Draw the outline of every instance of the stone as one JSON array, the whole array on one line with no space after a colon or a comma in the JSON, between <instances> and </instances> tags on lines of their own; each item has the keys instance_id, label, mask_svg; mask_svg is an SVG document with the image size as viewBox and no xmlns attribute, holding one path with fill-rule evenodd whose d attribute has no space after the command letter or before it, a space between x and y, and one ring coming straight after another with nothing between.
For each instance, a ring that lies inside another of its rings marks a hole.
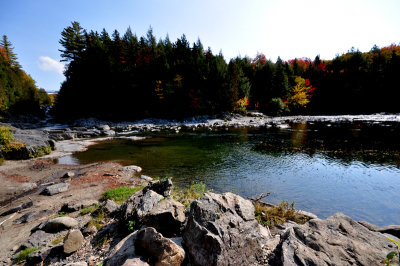
<instances>
[{"instance_id":1,"label":"stone","mask_svg":"<svg viewBox=\"0 0 400 266\"><path fill-rule=\"evenodd\" d=\"M109 199L107 199L105 203L103 205L103 207L102 205L104 211L109 214L113 214L113 213L117 212L120 206L121 205L119 205L113 201Z\"/></svg>"},{"instance_id":2,"label":"stone","mask_svg":"<svg viewBox=\"0 0 400 266\"><path fill-rule=\"evenodd\" d=\"M393 235L399 238L400 238L400 225L387 225L389 226L378 227L375 229L377 232L389 234Z\"/></svg>"},{"instance_id":3,"label":"stone","mask_svg":"<svg viewBox=\"0 0 400 266\"><path fill-rule=\"evenodd\" d=\"M46 259L52 252L53 248L51 247L46 247L35 251L30 254L29 255L27 259L28 265L35 265L41 263L41 262L46 260Z\"/></svg>"},{"instance_id":4,"label":"stone","mask_svg":"<svg viewBox=\"0 0 400 266\"><path fill-rule=\"evenodd\" d=\"M88 264L84 261L80 261L78 262L74 262L66 264L65 266L87 266Z\"/></svg>"},{"instance_id":5,"label":"stone","mask_svg":"<svg viewBox=\"0 0 400 266\"><path fill-rule=\"evenodd\" d=\"M313 219L303 225L297 225L290 229L282 236L280 256L282 265L378 265L386 256L393 249L388 246L392 244L384 235L370 230L342 213L338 213L324 220L320 219Z\"/></svg>"},{"instance_id":6,"label":"stone","mask_svg":"<svg viewBox=\"0 0 400 266\"><path fill-rule=\"evenodd\" d=\"M69 231L64 240L63 249L64 253L69 254L70 254L76 251L82 247L84 240L84 238L80 230L73 229Z\"/></svg>"},{"instance_id":7,"label":"stone","mask_svg":"<svg viewBox=\"0 0 400 266\"><path fill-rule=\"evenodd\" d=\"M59 183L57 184L51 185L46 187L41 193L43 195L53 196L54 195L67 191L69 187L69 184L67 183Z\"/></svg>"},{"instance_id":8,"label":"stone","mask_svg":"<svg viewBox=\"0 0 400 266\"><path fill-rule=\"evenodd\" d=\"M145 192L149 190L151 190L165 197L169 196L171 192L172 188L172 183L171 179L164 179L166 180L160 180L148 182L150 183L142 190Z\"/></svg>"},{"instance_id":9,"label":"stone","mask_svg":"<svg viewBox=\"0 0 400 266\"><path fill-rule=\"evenodd\" d=\"M254 216L254 207L250 201L246 200L239 196L231 193L220 194L210 193L206 193L198 200L192 202L187 224L184 230L183 237L184 244L193 264L198 265L244 265L265 264L264 259L270 254L266 251L276 248L276 239L272 238L266 229L258 224Z\"/></svg>"},{"instance_id":10,"label":"stone","mask_svg":"<svg viewBox=\"0 0 400 266\"><path fill-rule=\"evenodd\" d=\"M69 171L65 173L62 177L64 178L68 178L75 177L75 173L71 171Z\"/></svg>"},{"instance_id":11,"label":"stone","mask_svg":"<svg viewBox=\"0 0 400 266\"><path fill-rule=\"evenodd\" d=\"M48 221L44 224L43 229L46 232L50 232L52 233L61 231L67 229L77 228L78 226L78 222L76 219L69 217L65 216L63 217L59 217Z\"/></svg>"},{"instance_id":12,"label":"stone","mask_svg":"<svg viewBox=\"0 0 400 266\"><path fill-rule=\"evenodd\" d=\"M111 129L109 125L105 124L103 125L99 125L97 128L100 130L105 130L106 131Z\"/></svg>"},{"instance_id":13,"label":"stone","mask_svg":"<svg viewBox=\"0 0 400 266\"><path fill-rule=\"evenodd\" d=\"M98 231L96 227L97 226L91 225L93 226L88 226L88 227L84 229L83 234L86 235L93 235L97 233Z\"/></svg>"},{"instance_id":14,"label":"stone","mask_svg":"<svg viewBox=\"0 0 400 266\"><path fill-rule=\"evenodd\" d=\"M149 266L149 264L148 263L144 261L140 258L136 257L138 258L127 259L123 265L121 266Z\"/></svg>"},{"instance_id":15,"label":"stone","mask_svg":"<svg viewBox=\"0 0 400 266\"><path fill-rule=\"evenodd\" d=\"M52 213L51 210L33 210L35 211L31 211L25 214L19 218L15 220L15 224L20 224L29 222L51 214Z\"/></svg>"},{"instance_id":16,"label":"stone","mask_svg":"<svg viewBox=\"0 0 400 266\"><path fill-rule=\"evenodd\" d=\"M181 230L185 221L185 206L173 199L165 199L160 202L146 214L143 218L143 222L146 226L153 227L159 232L165 236L170 237L180 235Z\"/></svg>"},{"instance_id":17,"label":"stone","mask_svg":"<svg viewBox=\"0 0 400 266\"><path fill-rule=\"evenodd\" d=\"M122 171L121 172L123 171L135 173L138 173L142 171L142 168L138 166L134 165L128 165L130 166L126 166L119 169L118 171Z\"/></svg>"},{"instance_id":18,"label":"stone","mask_svg":"<svg viewBox=\"0 0 400 266\"><path fill-rule=\"evenodd\" d=\"M154 180L150 177L145 175L141 175L140 178L146 181L151 181Z\"/></svg>"},{"instance_id":19,"label":"stone","mask_svg":"<svg viewBox=\"0 0 400 266\"><path fill-rule=\"evenodd\" d=\"M37 184L32 182L26 182L28 183L24 183L21 185L23 192L27 192L37 188Z\"/></svg>"},{"instance_id":20,"label":"stone","mask_svg":"<svg viewBox=\"0 0 400 266\"><path fill-rule=\"evenodd\" d=\"M145 192L142 190L132 195L132 196L126 201L121 205L120 210L120 219L124 221L128 221L132 220L141 223L144 216L157 204L158 204L162 198L164 197L151 190Z\"/></svg>"},{"instance_id":21,"label":"stone","mask_svg":"<svg viewBox=\"0 0 400 266\"><path fill-rule=\"evenodd\" d=\"M105 130L101 132L103 133L102 134L106 136L113 136L117 133L113 130Z\"/></svg>"},{"instance_id":22,"label":"stone","mask_svg":"<svg viewBox=\"0 0 400 266\"><path fill-rule=\"evenodd\" d=\"M163 265L180 266L185 258L185 251L179 246L171 240L167 238L163 237L163 235L159 233L152 227L148 227L141 230L137 232L136 238L134 241L137 254L141 255L150 259L150 261L154 261L154 265Z\"/></svg>"},{"instance_id":23,"label":"stone","mask_svg":"<svg viewBox=\"0 0 400 266\"><path fill-rule=\"evenodd\" d=\"M86 215L77 217L78 218L74 218L76 219L78 223L78 227L79 229L83 228L93 219L91 215L89 214Z\"/></svg>"},{"instance_id":24,"label":"stone","mask_svg":"<svg viewBox=\"0 0 400 266\"><path fill-rule=\"evenodd\" d=\"M135 256L135 252L134 239L135 241L137 235L137 231L135 231L127 236L123 239L110 251L108 256L104 262L104 266L123 265L128 259L141 258L136 255Z\"/></svg>"},{"instance_id":25,"label":"stone","mask_svg":"<svg viewBox=\"0 0 400 266\"><path fill-rule=\"evenodd\" d=\"M100 203L96 200L84 200L80 201L76 201L68 202L63 205L61 209L61 211L66 212L71 212L78 211L87 207L93 206L98 204Z\"/></svg>"},{"instance_id":26,"label":"stone","mask_svg":"<svg viewBox=\"0 0 400 266\"><path fill-rule=\"evenodd\" d=\"M45 246L54 239L54 234L47 233L41 230L38 230L36 231L30 235L26 242L21 245L22 250L23 249L28 248L35 248L41 246Z\"/></svg>"},{"instance_id":27,"label":"stone","mask_svg":"<svg viewBox=\"0 0 400 266\"><path fill-rule=\"evenodd\" d=\"M1 216L6 216L13 213L17 212L21 210L29 208L33 206L33 202L31 201L29 202L23 203L23 204L16 207L10 209L6 211L1 214L0 215Z\"/></svg>"}]
</instances>

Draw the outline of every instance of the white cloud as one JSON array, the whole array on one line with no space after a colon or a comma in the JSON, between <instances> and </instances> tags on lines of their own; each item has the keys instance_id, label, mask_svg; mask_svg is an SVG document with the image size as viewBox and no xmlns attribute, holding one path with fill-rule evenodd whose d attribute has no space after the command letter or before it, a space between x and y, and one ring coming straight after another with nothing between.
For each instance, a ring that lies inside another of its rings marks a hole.
<instances>
[{"instance_id":1,"label":"white cloud","mask_svg":"<svg viewBox=\"0 0 400 266\"><path fill-rule=\"evenodd\" d=\"M51 71L56 72L62 75L65 68L65 65L47 56L40 56L38 61L38 65L41 70L46 71Z\"/></svg>"}]
</instances>

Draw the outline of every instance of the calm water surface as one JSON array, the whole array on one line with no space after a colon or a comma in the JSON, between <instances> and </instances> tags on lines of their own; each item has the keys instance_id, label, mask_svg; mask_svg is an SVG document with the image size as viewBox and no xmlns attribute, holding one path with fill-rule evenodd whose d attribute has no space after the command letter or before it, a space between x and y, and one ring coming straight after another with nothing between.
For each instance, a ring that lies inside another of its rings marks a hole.
<instances>
[{"instance_id":1,"label":"calm water surface","mask_svg":"<svg viewBox=\"0 0 400 266\"><path fill-rule=\"evenodd\" d=\"M295 207L316 213L320 217L325 218L337 212L342 212L357 220L362 219L379 225L400 224L400 204L399 200L400 182L400 126L396 124L367 124L359 123L345 124L310 123L306 124L292 124L287 128L244 129L221 132L189 133L156 135L141 141L107 141L90 147L88 151L75 154L71 157L61 159L83 163L99 161L116 161L126 165L133 164L141 166L145 174L151 176L172 176L175 184L182 186L195 182L204 182L207 186L217 192L225 192L230 191L246 197L265 192L272 192L266 200L276 204L283 200L295 201Z\"/></svg>"}]
</instances>

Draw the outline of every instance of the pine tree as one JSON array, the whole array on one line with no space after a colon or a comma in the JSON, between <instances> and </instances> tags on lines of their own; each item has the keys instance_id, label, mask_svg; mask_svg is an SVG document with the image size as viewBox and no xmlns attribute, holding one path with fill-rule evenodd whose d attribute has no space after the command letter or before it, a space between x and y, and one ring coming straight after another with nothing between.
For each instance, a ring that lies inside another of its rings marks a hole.
<instances>
[{"instance_id":1,"label":"pine tree","mask_svg":"<svg viewBox=\"0 0 400 266\"><path fill-rule=\"evenodd\" d=\"M20 69L21 67L17 60L17 55L13 52L14 46L13 48L11 42L9 42L7 36L5 35L3 35L3 37L0 43L0 45L4 48L5 54L7 58L6 58L8 62L12 67Z\"/></svg>"},{"instance_id":2,"label":"pine tree","mask_svg":"<svg viewBox=\"0 0 400 266\"><path fill-rule=\"evenodd\" d=\"M65 49L58 51L62 52L61 57L65 58L60 61L74 61L81 58L82 53L85 47L85 32L78 22L74 21L76 22L72 22L72 26L66 28L61 32L62 37L59 42Z\"/></svg>"}]
</instances>

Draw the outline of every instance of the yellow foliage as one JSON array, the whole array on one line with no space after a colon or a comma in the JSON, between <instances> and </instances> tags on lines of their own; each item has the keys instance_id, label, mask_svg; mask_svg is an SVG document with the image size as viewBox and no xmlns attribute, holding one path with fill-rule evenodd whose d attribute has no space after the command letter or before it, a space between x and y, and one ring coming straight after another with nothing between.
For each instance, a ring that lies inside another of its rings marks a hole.
<instances>
[{"instance_id":1,"label":"yellow foliage","mask_svg":"<svg viewBox=\"0 0 400 266\"><path fill-rule=\"evenodd\" d=\"M306 84L305 79L302 78L298 76L295 79L296 85L294 86L292 91L287 100L289 106L291 106L297 108L306 107L306 105L310 102L309 98L309 94L311 87L312 86L306 86Z\"/></svg>"}]
</instances>

